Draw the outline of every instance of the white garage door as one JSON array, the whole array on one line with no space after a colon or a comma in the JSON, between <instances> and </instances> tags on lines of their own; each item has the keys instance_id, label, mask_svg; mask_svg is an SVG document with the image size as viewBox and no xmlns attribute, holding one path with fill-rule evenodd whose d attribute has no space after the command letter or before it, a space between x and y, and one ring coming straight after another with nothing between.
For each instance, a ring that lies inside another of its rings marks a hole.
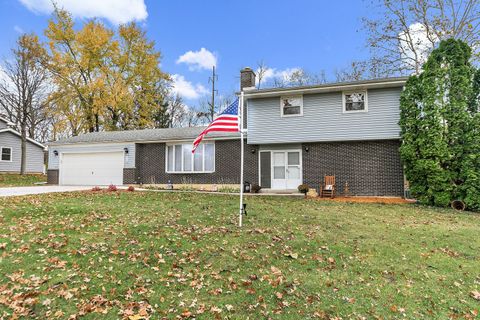
<instances>
[{"instance_id":1,"label":"white garage door","mask_svg":"<svg viewBox=\"0 0 480 320\"><path fill-rule=\"evenodd\" d=\"M60 185L90 185L97 186L114 184L115 185L123 185L123 175L124 159L123 152L105 152L103 153L80 153L62 154L60 166Z\"/></svg>"}]
</instances>

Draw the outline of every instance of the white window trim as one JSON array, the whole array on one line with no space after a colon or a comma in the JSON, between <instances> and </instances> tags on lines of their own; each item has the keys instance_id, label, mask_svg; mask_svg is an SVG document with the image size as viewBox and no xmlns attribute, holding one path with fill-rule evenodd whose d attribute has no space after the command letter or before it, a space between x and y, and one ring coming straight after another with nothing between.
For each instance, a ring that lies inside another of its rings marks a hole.
<instances>
[{"instance_id":1,"label":"white window trim","mask_svg":"<svg viewBox=\"0 0 480 320\"><path fill-rule=\"evenodd\" d=\"M342 92L342 105L343 113L364 113L368 112L368 91L366 90L356 90L354 91L346 91ZM347 94L351 94L353 93L364 93L365 96L364 107L365 105L364 110L353 110L347 111L346 108L346 96Z\"/></svg>"},{"instance_id":2,"label":"white window trim","mask_svg":"<svg viewBox=\"0 0 480 320\"><path fill-rule=\"evenodd\" d=\"M286 96L281 96L280 99L280 113L282 118L297 117L303 116L303 95L290 95ZM298 97L301 99L300 112L299 114L294 114L284 115L283 100L284 99L289 97Z\"/></svg>"},{"instance_id":3,"label":"white window trim","mask_svg":"<svg viewBox=\"0 0 480 320\"><path fill-rule=\"evenodd\" d=\"M12 162L13 160L13 149L10 147L0 147L0 162ZM3 149L10 149L10 160L2 160L1 155L2 157L3 152Z\"/></svg>"},{"instance_id":4,"label":"white window trim","mask_svg":"<svg viewBox=\"0 0 480 320\"><path fill-rule=\"evenodd\" d=\"M216 162L215 153L216 147L214 142L202 143L197 148L203 148L203 156L205 153L205 144L209 144L213 145L213 170L209 171L205 171L205 157L203 157L202 166L202 171L194 171L194 156L192 153L192 168L191 166L192 171L176 171L175 168L175 145L182 145L181 160L181 168L183 169L184 160L183 155L183 145L186 145L186 143L178 142L180 143L167 143L165 147L165 172L171 174L197 174L210 173L214 173L216 169ZM173 171L168 171L168 147L173 145Z\"/></svg>"}]
</instances>

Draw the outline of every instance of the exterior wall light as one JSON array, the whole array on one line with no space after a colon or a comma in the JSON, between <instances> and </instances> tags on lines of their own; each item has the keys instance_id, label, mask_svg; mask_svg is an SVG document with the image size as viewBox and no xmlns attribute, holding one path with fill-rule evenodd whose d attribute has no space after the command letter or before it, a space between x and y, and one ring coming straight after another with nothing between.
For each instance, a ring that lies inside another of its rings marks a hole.
<instances>
[{"instance_id":1,"label":"exterior wall light","mask_svg":"<svg viewBox=\"0 0 480 320\"><path fill-rule=\"evenodd\" d=\"M129 153L129 150L126 146L124 149L124 153L127 154Z\"/></svg>"},{"instance_id":2,"label":"exterior wall light","mask_svg":"<svg viewBox=\"0 0 480 320\"><path fill-rule=\"evenodd\" d=\"M308 146L304 146L304 148L305 152L309 152L309 147Z\"/></svg>"},{"instance_id":3,"label":"exterior wall light","mask_svg":"<svg viewBox=\"0 0 480 320\"><path fill-rule=\"evenodd\" d=\"M256 153L256 150L253 146L251 149L251 153L254 154Z\"/></svg>"},{"instance_id":4,"label":"exterior wall light","mask_svg":"<svg viewBox=\"0 0 480 320\"><path fill-rule=\"evenodd\" d=\"M59 156L57 155L59 154L57 150L54 150L53 153L55 156Z\"/></svg>"}]
</instances>

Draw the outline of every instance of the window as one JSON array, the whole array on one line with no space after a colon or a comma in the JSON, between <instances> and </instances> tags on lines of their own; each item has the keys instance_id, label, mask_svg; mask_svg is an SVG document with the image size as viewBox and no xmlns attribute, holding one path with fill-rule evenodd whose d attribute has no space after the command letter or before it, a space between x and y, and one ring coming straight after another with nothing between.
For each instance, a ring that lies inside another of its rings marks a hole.
<instances>
[{"instance_id":1,"label":"window","mask_svg":"<svg viewBox=\"0 0 480 320\"><path fill-rule=\"evenodd\" d=\"M12 161L12 150L11 148L3 147L1 149L1 161Z\"/></svg>"},{"instance_id":2,"label":"window","mask_svg":"<svg viewBox=\"0 0 480 320\"><path fill-rule=\"evenodd\" d=\"M215 167L214 163L215 155L215 148L214 143L201 143L196 150L194 154L192 154L192 144L183 144L167 145L166 172L171 173L196 173L215 172Z\"/></svg>"},{"instance_id":3,"label":"window","mask_svg":"<svg viewBox=\"0 0 480 320\"><path fill-rule=\"evenodd\" d=\"M343 112L366 112L367 110L368 105L367 96L367 92L365 91L361 91L359 92L354 92L344 93L343 96Z\"/></svg>"},{"instance_id":4,"label":"window","mask_svg":"<svg viewBox=\"0 0 480 320\"><path fill-rule=\"evenodd\" d=\"M285 96L280 98L281 112L281 116L283 117L294 116L299 116L303 115L303 96L299 95L300 96Z\"/></svg>"}]
</instances>

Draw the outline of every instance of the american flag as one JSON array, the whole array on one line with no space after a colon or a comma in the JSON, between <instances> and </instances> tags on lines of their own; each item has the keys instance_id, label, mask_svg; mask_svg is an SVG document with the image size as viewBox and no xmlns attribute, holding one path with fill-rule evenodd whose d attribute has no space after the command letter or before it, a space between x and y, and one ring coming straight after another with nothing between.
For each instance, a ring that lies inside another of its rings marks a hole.
<instances>
[{"instance_id":1,"label":"american flag","mask_svg":"<svg viewBox=\"0 0 480 320\"><path fill-rule=\"evenodd\" d=\"M196 149L201 142L204 137L210 132L218 131L219 132L239 132L239 101L238 99L224 110L218 117L214 119L204 131L194 140L193 145L192 153L194 153Z\"/></svg>"}]
</instances>

